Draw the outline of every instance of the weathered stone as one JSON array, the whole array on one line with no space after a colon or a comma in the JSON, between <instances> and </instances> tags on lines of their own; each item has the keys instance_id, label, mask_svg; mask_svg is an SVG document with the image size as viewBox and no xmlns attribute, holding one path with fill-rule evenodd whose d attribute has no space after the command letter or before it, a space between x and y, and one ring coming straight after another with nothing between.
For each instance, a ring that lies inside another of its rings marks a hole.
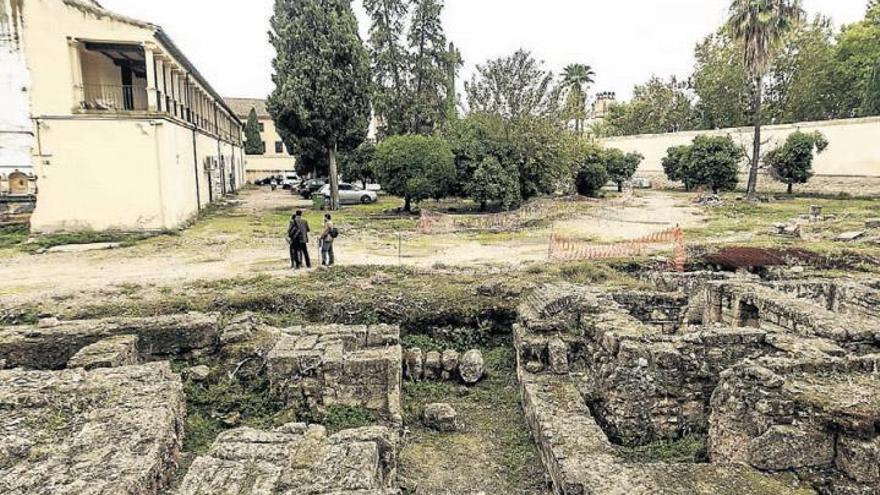
<instances>
[{"instance_id":1,"label":"weathered stone","mask_svg":"<svg viewBox=\"0 0 880 495\"><path fill-rule=\"evenodd\" d=\"M432 351L425 354L424 369L424 378L427 380L437 380L441 378L442 366L440 353L436 351Z\"/></svg>"},{"instance_id":2,"label":"weathered stone","mask_svg":"<svg viewBox=\"0 0 880 495\"><path fill-rule=\"evenodd\" d=\"M865 228L868 229L880 229L880 218L870 218L872 219L867 219L865 222Z\"/></svg>"},{"instance_id":3,"label":"weathered stone","mask_svg":"<svg viewBox=\"0 0 880 495\"><path fill-rule=\"evenodd\" d=\"M837 448L836 466L852 478L859 482L876 484L880 483L880 437L876 437L868 441L845 436L838 437Z\"/></svg>"},{"instance_id":4,"label":"weathered stone","mask_svg":"<svg viewBox=\"0 0 880 495\"><path fill-rule=\"evenodd\" d=\"M526 371L530 373L539 373L544 370L544 365L539 361L528 361L525 366Z\"/></svg>"},{"instance_id":5,"label":"weathered stone","mask_svg":"<svg viewBox=\"0 0 880 495\"><path fill-rule=\"evenodd\" d=\"M37 324L38 328L52 328L56 327L60 324L60 320L55 317L51 317L47 318L43 318L39 319Z\"/></svg>"},{"instance_id":6,"label":"weathered stone","mask_svg":"<svg viewBox=\"0 0 880 495\"><path fill-rule=\"evenodd\" d=\"M836 237L836 241L847 242L852 242L857 240L865 236L866 232L864 231L849 231L851 232L846 232Z\"/></svg>"},{"instance_id":7,"label":"weathered stone","mask_svg":"<svg viewBox=\"0 0 880 495\"><path fill-rule=\"evenodd\" d=\"M151 495L163 493L176 469L184 429L185 399L181 381L166 362L95 370L74 369L59 371L0 371L0 461L0 493L16 494L89 495L111 494L130 495Z\"/></svg>"},{"instance_id":8,"label":"weathered stone","mask_svg":"<svg viewBox=\"0 0 880 495\"><path fill-rule=\"evenodd\" d=\"M476 350L471 350L464 354L459 364L459 373L462 380L467 384L475 384L483 377L484 371L484 363L482 355L480 351L475 349Z\"/></svg>"},{"instance_id":9,"label":"weathered stone","mask_svg":"<svg viewBox=\"0 0 880 495\"><path fill-rule=\"evenodd\" d=\"M568 345L563 340L558 337L550 340L547 347L550 370L557 374L567 374L569 371Z\"/></svg>"},{"instance_id":10,"label":"weathered stone","mask_svg":"<svg viewBox=\"0 0 880 495\"><path fill-rule=\"evenodd\" d=\"M61 369L82 348L106 338L121 335L135 335L139 337L138 347L141 353L158 358L178 355L200 349L215 349L219 342L219 324L216 316L192 313L183 315L175 315L144 318L111 318L98 320L66 321L50 328L24 325L20 326L0 327L0 356L7 360L8 366L35 369Z\"/></svg>"},{"instance_id":11,"label":"weathered stone","mask_svg":"<svg viewBox=\"0 0 880 495\"><path fill-rule=\"evenodd\" d=\"M450 405L446 403L433 403L425 406L423 417L424 424L429 428L442 432L449 432L456 431L457 427L457 414L454 408Z\"/></svg>"},{"instance_id":12,"label":"weathered stone","mask_svg":"<svg viewBox=\"0 0 880 495\"><path fill-rule=\"evenodd\" d=\"M50 254L59 253L77 253L95 251L108 250L120 248L121 244L117 242L107 242L105 243L74 244L55 246L48 248L45 252Z\"/></svg>"},{"instance_id":13,"label":"weathered stone","mask_svg":"<svg viewBox=\"0 0 880 495\"><path fill-rule=\"evenodd\" d=\"M134 335L125 335L107 338L85 347L76 353L68 363L68 368L83 368L87 370L99 368L110 368L137 364L139 360L137 345L138 337Z\"/></svg>"},{"instance_id":14,"label":"weathered stone","mask_svg":"<svg viewBox=\"0 0 880 495\"><path fill-rule=\"evenodd\" d=\"M207 380L210 376L211 370L208 366L204 365L201 365L190 368L187 372L187 378L195 382L202 382Z\"/></svg>"},{"instance_id":15,"label":"weathered stone","mask_svg":"<svg viewBox=\"0 0 880 495\"><path fill-rule=\"evenodd\" d=\"M277 341L267 356L270 393L278 399L293 404L305 404L317 413L328 407L335 405L364 407L394 421L400 420L400 397L401 349L394 337L399 329L383 325L375 327L332 325L318 325L291 328L278 331Z\"/></svg>"},{"instance_id":16,"label":"weathered stone","mask_svg":"<svg viewBox=\"0 0 880 495\"><path fill-rule=\"evenodd\" d=\"M458 368L460 359L460 355L456 350L449 349L444 351L441 357L441 361L443 370L441 376L442 380L449 380L453 379Z\"/></svg>"},{"instance_id":17,"label":"weathered stone","mask_svg":"<svg viewBox=\"0 0 880 495\"><path fill-rule=\"evenodd\" d=\"M406 351L404 358L404 374L407 379L415 381L421 380L424 376L424 359L421 349L417 348L411 348Z\"/></svg>"},{"instance_id":18,"label":"weathered stone","mask_svg":"<svg viewBox=\"0 0 880 495\"><path fill-rule=\"evenodd\" d=\"M799 468L824 466L832 463L834 459L834 439L831 434L822 432L815 429L802 429L784 425L773 425L762 435L753 439L749 444L750 464L759 469L770 471L782 471Z\"/></svg>"},{"instance_id":19,"label":"weathered stone","mask_svg":"<svg viewBox=\"0 0 880 495\"><path fill-rule=\"evenodd\" d=\"M222 433L206 455L198 457L190 467L175 494L180 495L344 495L394 495L398 493L396 485L398 439L394 433L383 427L372 427L344 431L328 437L324 427L293 423L269 432L243 428Z\"/></svg>"}]
</instances>

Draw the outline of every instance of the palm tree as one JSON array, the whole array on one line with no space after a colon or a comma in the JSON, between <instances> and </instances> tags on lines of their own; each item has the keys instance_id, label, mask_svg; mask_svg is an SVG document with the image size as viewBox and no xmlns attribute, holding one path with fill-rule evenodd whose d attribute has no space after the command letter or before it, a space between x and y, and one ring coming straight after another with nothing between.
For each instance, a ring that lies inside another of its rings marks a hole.
<instances>
[{"instance_id":1,"label":"palm tree","mask_svg":"<svg viewBox=\"0 0 880 495\"><path fill-rule=\"evenodd\" d=\"M744 61L748 72L754 83L753 121L755 130L753 148L747 192L748 197L753 199L756 195L758 167L760 163L763 86L763 80L768 70L773 56L780 47L784 36L790 31L803 19L804 14L799 0L732 0L727 27L734 40L740 42L744 48Z\"/></svg>"},{"instance_id":2,"label":"palm tree","mask_svg":"<svg viewBox=\"0 0 880 495\"><path fill-rule=\"evenodd\" d=\"M570 64L564 68L562 76L562 86L570 92L568 97L570 108L574 109L575 127L577 131L580 131L586 105L586 99L587 89L594 81L595 73L590 65L582 64Z\"/></svg>"}]
</instances>

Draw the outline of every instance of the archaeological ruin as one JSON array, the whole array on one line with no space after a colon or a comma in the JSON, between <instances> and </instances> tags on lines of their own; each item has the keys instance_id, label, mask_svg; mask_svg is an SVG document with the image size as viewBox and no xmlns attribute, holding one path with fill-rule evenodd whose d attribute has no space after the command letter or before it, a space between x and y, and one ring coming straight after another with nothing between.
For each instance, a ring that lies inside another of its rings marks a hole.
<instances>
[{"instance_id":1,"label":"archaeological ruin","mask_svg":"<svg viewBox=\"0 0 880 495\"><path fill-rule=\"evenodd\" d=\"M880 493L880 284L856 278L759 278L753 275L713 272L643 273L649 291L560 283L538 286L524 293L503 338L515 356L515 377L524 417L546 479L546 492L559 495L664 494L808 494L847 495ZM412 420L426 425L437 435L452 435L466 425L449 404L433 401L409 418L404 388L408 384L465 395L491 377L491 357L471 342L419 349L417 328L392 324L311 324L285 328L255 314L186 313L144 318L120 317L72 322L43 317L38 323L0 327L0 494L209 494L384 495L428 492L401 474L401 452L411 440ZM188 419L212 387L234 381L249 384L277 420L272 425L223 414L214 421L221 426L202 450L187 448ZM698 446L688 460L659 459L638 454L659 445L669 449L685 444ZM359 424L339 427L327 419L344 414L367 418Z\"/></svg>"}]
</instances>

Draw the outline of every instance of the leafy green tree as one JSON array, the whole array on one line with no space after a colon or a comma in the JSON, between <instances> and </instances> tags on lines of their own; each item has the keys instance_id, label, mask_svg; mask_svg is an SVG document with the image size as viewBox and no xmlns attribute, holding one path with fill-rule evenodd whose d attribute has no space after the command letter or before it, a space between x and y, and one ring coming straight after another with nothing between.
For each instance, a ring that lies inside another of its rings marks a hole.
<instances>
[{"instance_id":1,"label":"leafy green tree","mask_svg":"<svg viewBox=\"0 0 880 495\"><path fill-rule=\"evenodd\" d=\"M682 145L668 148L667 154L662 160L662 164L665 174L669 180L683 183L687 192L693 188L694 180L693 172L689 169L690 165L690 152L692 148L690 145Z\"/></svg>"},{"instance_id":2,"label":"leafy green tree","mask_svg":"<svg viewBox=\"0 0 880 495\"><path fill-rule=\"evenodd\" d=\"M798 131L789 135L784 144L768 152L764 158L764 162L769 167L772 178L788 185L788 194L793 194L793 184L805 184L813 175L812 165L815 154L821 154L827 149L829 142L821 132L806 133Z\"/></svg>"},{"instance_id":3,"label":"leafy green tree","mask_svg":"<svg viewBox=\"0 0 880 495\"><path fill-rule=\"evenodd\" d=\"M748 124L750 103L752 99L752 88L744 66L741 43L731 39L727 33L723 32L718 34L708 36L705 40L698 44L695 51L696 65L692 80L693 89L697 97L696 112L700 119L699 128L706 129L717 129L743 126Z\"/></svg>"},{"instance_id":4,"label":"leafy green tree","mask_svg":"<svg viewBox=\"0 0 880 495\"><path fill-rule=\"evenodd\" d=\"M447 143L441 138L416 135L391 136L377 146L373 166L376 175L385 190L390 193L404 198L405 202L404 210L410 212L412 204L429 198L440 199L447 195L455 178L455 170L454 157Z\"/></svg>"},{"instance_id":5,"label":"leafy green tree","mask_svg":"<svg viewBox=\"0 0 880 495\"><path fill-rule=\"evenodd\" d=\"M364 189L369 182L374 180L375 176L372 166L376 148L374 144L370 141L365 141L353 151L340 154L339 165L339 171L342 177L349 181L360 181Z\"/></svg>"},{"instance_id":6,"label":"leafy green tree","mask_svg":"<svg viewBox=\"0 0 880 495\"><path fill-rule=\"evenodd\" d=\"M250 112L244 129L245 137L245 153L248 155L261 155L265 153L264 147L260 133L259 122L257 117L256 110L252 108Z\"/></svg>"},{"instance_id":7,"label":"leafy green tree","mask_svg":"<svg viewBox=\"0 0 880 495\"><path fill-rule=\"evenodd\" d=\"M690 147L686 154L688 162L684 170L692 184L710 187L715 194L723 190L731 190L735 188L738 182L739 165L743 158L742 148L736 144L730 136L697 136Z\"/></svg>"},{"instance_id":8,"label":"leafy green tree","mask_svg":"<svg viewBox=\"0 0 880 495\"><path fill-rule=\"evenodd\" d=\"M331 208L338 208L338 179L336 157L337 151L347 151L356 148L366 137L371 112L370 103L370 71L368 54L358 35L357 23L349 0L276 0L271 21L270 40L276 51L273 80L275 88L268 100L268 109L282 137L297 150L304 148L302 143L323 148L328 156L331 191Z\"/></svg>"},{"instance_id":9,"label":"leafy green tree","mask_svg":"<svg viewBox=\"0 0 880 495\"><path fill-rule=\"evenodd\" d=\"M620 149L611 148L603 151L602 158L611 181L617 182L618 188L618 192L622 192L624 183L633 177L644 157L641 153L633 152L624 154Z\"/></svg>"},{"instance_id":10,"label":"leafy green tree","mask_svg":"<svg viewBox=\"0 0 880 495\"><path fill-rule=\"evenodd\" d=\"M584 64L570 64L564 68L562 76L562 85L567 93L566 100L566 109L567 117L575 121L575 129L578 133L583 130L583 123L586 118L586 111L588 87L594 82L595 73L591 66Z\"/></svg>"},{"instance_id":11,"label":"leafy green tree","mask_svg":"<svg viewBox=\"0 0 880 495\"><path fill-rule=\"evenodd\" d=\"M845 81L852 85L853 94L851 106L854 110L852 114L860 116L876 115L880 114L880 4L873 2L869 4L865 19L857 23L844 27L837 40L837 57L843 65Z\"/></svg>"},{"instance_id":12,"label":"leafy green tree","mask_svg":"<svg viewBox=\"0 0 880 495\"><path fill-rule=\"evenodd\" d=\"M443 0L413 0L413 9L408 40L410 49L411 67L411 79L412 109L410 132L427 135L432 133L445 122L447 114L448 77L450 64L458 63L447 49L447 40L444 33L441 20Z\"/></svg>"},{"instance_id":13,"label":"leafy green tree","mask_svg":"<svg viewBox=\"0 0 880 495\"><path fill-rule=\"evenodd\" d=\"M379 122L379 137L407 133L413 127L409 120L412 113L410 109L411 99L408 86L410 71L409 63L410 58L404 43L404 25L408 9L408 0L364 0L363 6L371 19L368 42L371 62L373 89L373 108Z\"/></svg>"},{"instance_id":14,"label":"leafy green tree","mask_svg":"<svg viewBox=\"0 0 880 495\"><path fill-rule=\"evenodd\" d=\"M520 49L510 56L491 60L477 66L477 70L470 81L465 83L465 88L468 104L472 112L481 112L499 115L508 119L515 119L526 116L544 116L553 115L558 112L559 90L553 84L553 73L543 68L543 63L533 58L530 52Z\"/></svg>"},{"instance_id":15,"label":"leafy green tree","mask_svg":"<svg viewBox=\"0 0 880 495\"><path fill-rule=\"evenodd\" d=\"M606 121L613 135L626 135L673 132L694 129L699 122L693 106L692 98L687 90L687 85L673 77L668 81L654 77L643 85L639 85L634 88L633 99L627 103L619 103L610 105Z\"/></svg>"},{"instance_id":16,"label":"leafy green tree","mask_svg":"<svg viewBox=\"0 0 880 495\"><path fill-rule=\"evenodd\" d=\"M498 202L503 209L509 209L520 203L520 188L517 171L505 169L496 157L490 155L484 158L473 174L466 187L469 197L480 204L481 211L485 211L489 202Z\"/></svg>"},{"instance_id":17,"label":"leafy green tree","mask_svg":"<svg viewBox=\"0 0 880 495\"><path fill-rule=\"evenodd\" d=\"M831 20L818 15L813 21L799 25L786 36L784 44L775 57L769 72L767 91L767 107L764 117L765 122L776 123L787 123L829 119L849 116L852 89L843 72L843 64L837 59Z\"/></svg>"},{"instance_id":18,"label":"leafy green tree","mask_svg":"<svg viewBox=\"0 0 880 495\"><path fill-rule=\"evenodd\" d=\"M733 0L730 9L730 16L727 26L734 40L742 44L745 69L751 78L754 87L752 112L754 128L753 148L747 191L748 198L754 199L757 191L758 170L760 161L763 93L764 79L774 55L779 49L785 37L801 19L803 15L799 0Z\"/></svg>"}]
</instances>

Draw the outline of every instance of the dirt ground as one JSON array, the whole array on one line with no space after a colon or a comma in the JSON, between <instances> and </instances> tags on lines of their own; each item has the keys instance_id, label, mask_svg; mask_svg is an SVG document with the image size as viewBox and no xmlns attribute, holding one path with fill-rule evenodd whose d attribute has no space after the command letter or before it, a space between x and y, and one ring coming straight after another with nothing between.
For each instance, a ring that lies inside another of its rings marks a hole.
<instances>
[{"instance_id":1,"label":"dirt ground","mask_svg":"<svg viewBox=\"0 0 880 495\"><path fill-rule=\"evenodd\" d=\"M243 192L238 206L200 221L177 236L163 236L116 250L35 255L13 250L0 251L0 296L49 292L69 292L135 283L140 284L170 285L187 280L207 280L255 274L291 275L284 236L286 212L308 207L309 203L292 197L288 192L256 189ZM423 267L492 265L513 266L545 260L550 230L600 242L608 242L640 236L675 225L691 227L704 221L699 210L666 193L642 192L625 206L598 206L548 226L507 234L465 233L422 235L416 231L414 219L410 228L401 230L348 228L336 243L338 264L406 265ZM311 245L313 262L317 262L317 248Z\"/></svg>"}]
</instances>

